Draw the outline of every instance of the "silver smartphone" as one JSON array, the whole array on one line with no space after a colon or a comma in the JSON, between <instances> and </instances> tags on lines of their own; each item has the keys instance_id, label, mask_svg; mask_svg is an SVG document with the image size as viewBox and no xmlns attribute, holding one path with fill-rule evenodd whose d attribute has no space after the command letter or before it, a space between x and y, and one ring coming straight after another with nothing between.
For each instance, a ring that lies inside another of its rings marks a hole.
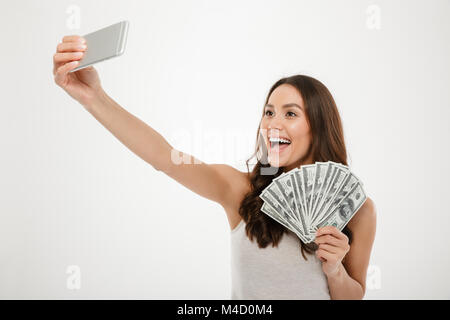
<instances>
[{"instance_id":1,"label":"silver smartphone","mask_svg":"<svg viewBox=\"0 0 450 320\"><path fill-rule=\"evenodd\" d=\"M97 63L106 60L122 55L125 51L129 22L127 21L121 21L121 22L114 24L91 33L81 36L86 39L87 48L82 59L79 60L79 66L70 71L71 73Z\"/></svg>"}]
</instances>

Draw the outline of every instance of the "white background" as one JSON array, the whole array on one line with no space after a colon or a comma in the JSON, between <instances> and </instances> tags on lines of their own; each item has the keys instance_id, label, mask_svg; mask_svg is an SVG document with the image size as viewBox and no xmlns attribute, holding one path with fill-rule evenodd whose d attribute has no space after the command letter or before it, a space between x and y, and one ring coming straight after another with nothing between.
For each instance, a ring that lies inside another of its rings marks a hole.
<instances>
[{"instance_id":1,"label":"white background","mask_svg":"<svg viewBox=\"0 0 450 320\"><path fill-rule=\"evenodd\" d=\"M313 76L325 84L333 94L342 117L352 171L360 177L377 208L377 233L371 257L366 299L449 299L450 295L449 211L448 207L450 86L450 1L228 1L22 1L2 3L0 24L2 56L0 138L0 299L228 299L230 295L230 229L224 212L219 205L197 195L153 168L131 152L53 81L52 57L63 35L88 33L123 20L130 20L127 48L123 56L96 65L106 92L122 106L161 133L175 148L192 154L208 163L226 163L245 171L244 162L252 153L263 104L270 86L281 77L302 74ZM68 266L77 265L81 272L81 288L68 289Z\"/></svg>"}]
</instances>

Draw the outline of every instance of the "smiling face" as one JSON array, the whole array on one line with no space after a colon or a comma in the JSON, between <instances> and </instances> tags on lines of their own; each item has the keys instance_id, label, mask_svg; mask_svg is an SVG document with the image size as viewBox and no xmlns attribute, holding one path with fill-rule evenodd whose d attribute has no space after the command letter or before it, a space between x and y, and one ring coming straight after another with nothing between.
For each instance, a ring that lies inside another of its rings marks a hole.
<instances>
[{"instance_id":1,"label":"smiling face","mask_svg":"<svg viewBox=\"0 0 450 320\"><path fill-rule=\"evenodd\" d=\"M307 120L303 98L296 88L288 84L282 84L275 89L271 94L267 104L264 108L264 112L260 127L268 152L268 159L271 166L276 167L286 167L285 170L288 171L301 165L313 163L311 154L305 159L310 149L312 138L310 127ZM281 143L272 138L282 138Z\"/></svg>"}]
</instances>

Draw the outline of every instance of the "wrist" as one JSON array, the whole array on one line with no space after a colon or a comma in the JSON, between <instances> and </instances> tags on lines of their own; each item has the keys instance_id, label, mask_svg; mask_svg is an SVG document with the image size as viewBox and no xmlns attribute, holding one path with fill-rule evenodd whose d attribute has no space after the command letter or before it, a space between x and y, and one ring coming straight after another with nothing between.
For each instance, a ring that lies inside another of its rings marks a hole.
<instances>
[{"instance_id":1,"label":"wrist","mask_svg":"<svg viewBox=\"0 0 450 320\"><path fill-rule=\"evenodd\" d=\"M344 264L340 263L339 264L335 271L331 273L326 275L329 281L338 281L343 278L345 270L343 265Z\"/></svg>"},{"instance_id":2,"label":"wrist","mask_svg":"<svg viewBox=\"0 0 450 320\"><path fill-rule=\"evenodd\" d=\"M86 110L90 112L97 106L106 103L108 99L108 96L106 92L101 88L93 93L92 95L83 102L81 103Z\"/></svg>"}]
</instances>

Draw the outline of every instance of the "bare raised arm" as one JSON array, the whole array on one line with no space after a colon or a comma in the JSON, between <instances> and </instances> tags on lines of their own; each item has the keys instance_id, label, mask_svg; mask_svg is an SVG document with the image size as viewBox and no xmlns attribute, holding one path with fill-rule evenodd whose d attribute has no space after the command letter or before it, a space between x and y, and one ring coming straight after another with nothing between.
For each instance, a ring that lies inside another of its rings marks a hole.
<instances>
[{"instance_id":1,"label":"bare raised arm","mask_svg":"<svg viewBox=\"0 0 450 320\"><path fill-rule=\"evenodd\" d=\"M55 83L62 88L72 97L82 105L106 128L127 147L133 152L156 169L165 173L189 189L204 197L221 204L225 208L231 226L236 225L239 217L236 213L242 199L249 187L246 174L235 169L230 166L221 164L205 164L190 156L175 150L169 144L160 134L142 121L124 109L105 93L101 85L100 78L95 68L91 66L71 73L70 71L75 68L87 49L86 41L80 35L68 35L63 38L56 48L56 52L53 56L53 72ZM182 162L178 160L190 158L191 163Z\"/></svg>"},{"instance_id":2,"label":"bare raised arm","mask_svg":"<svg viewBox=\"0 0 450 320\"><path fill-rule=\"evenodd\" d=\"M100 94L85 105L85 109L89 112L118 139L134 153L158 170L163 172L197 194L220 204L226 209L237 209L248 185L245 173L225 164L207 164L189 155L174 149L158 132L123 108L118 104L102 90Z\"/></svg>"}]
</instances>

